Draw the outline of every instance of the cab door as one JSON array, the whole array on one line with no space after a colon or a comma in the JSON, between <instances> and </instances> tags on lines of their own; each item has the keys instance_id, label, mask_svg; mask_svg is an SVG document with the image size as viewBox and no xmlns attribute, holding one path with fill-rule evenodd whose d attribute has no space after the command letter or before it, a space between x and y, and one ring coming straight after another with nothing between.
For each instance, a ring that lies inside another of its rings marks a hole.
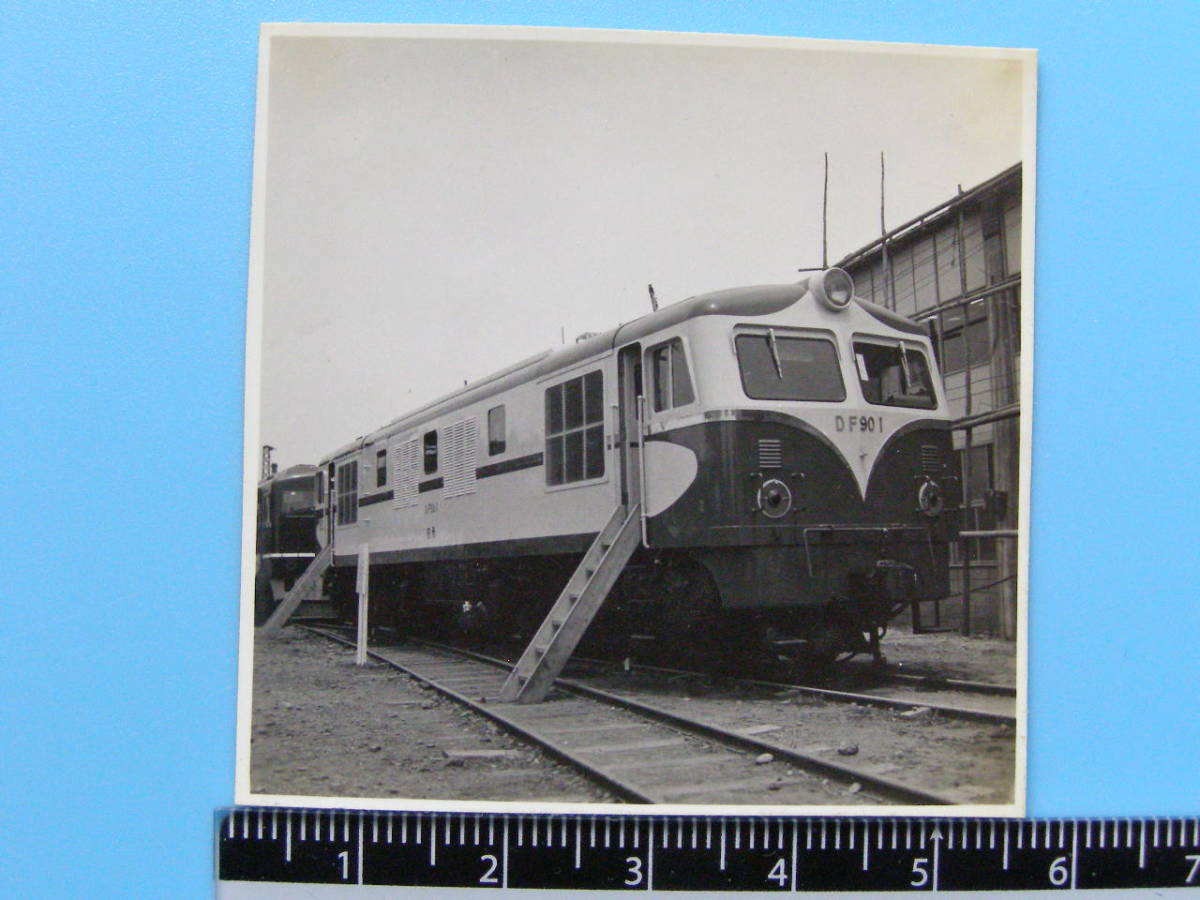
<instances>
[{"instance_id":1,"label":"cab door","mask_svg":"<svg viewBox=\"0 0 1200 900\"><path fill-rule=\"evenodd\" d=\"M644 403L642 381L641 345L636 343L622 348L618 356L618 428L617 439L620 461L620 484L621 504L627 508L633 504L641 502L641 442L643 434Z\"/></svg>"}]
</instances>

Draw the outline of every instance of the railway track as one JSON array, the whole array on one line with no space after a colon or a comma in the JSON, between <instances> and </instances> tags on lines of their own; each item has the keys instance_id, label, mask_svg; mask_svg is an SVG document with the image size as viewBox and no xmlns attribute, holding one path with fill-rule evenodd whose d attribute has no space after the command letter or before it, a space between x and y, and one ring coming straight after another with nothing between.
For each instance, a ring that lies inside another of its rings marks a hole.
<instances>
[{"instance_id":1,"label":"railway track","mask_svg":"<svg viewBox=\"0 0 1200 900\"><path fill-rule=\"evenodd\" d=\"M635 664L628 667L630 671L641 671L679 678L713 679L720 684L816 697L830 702L849 703L908 712L925 708L941 717L1016 727L1016 717L1014 709L1015 689L999 685L912 676L895 677L895 673L887 673L883 676L889 683L901 686L901 692L894 692L888 684L873 686L866 691L845 691L804 684L728 676L712 676L701 672ZM576 657L573 662L606 667L616 667L612 661ZM945 695L953 695L957 703L939 702Z\"/></svg>"},{"instance_id":2,"label":"railway track","mask_svg":"<svg viewBox=\"0 0 1200 900\"><path fill-rule=\"evenodd\" d=\"M493 721L582 772L626 802L668 804L849 805L895 804L914 805L952 805L960 801L851 766L822 759L756 736L741 733L564 678L546 703L525 705L492 703L512 666L503 660L425 641L392 647L374 647L369 653L374 659L396 668ZM310 632L352 647L354 641L336 629L305 625Z\"/></svg>"}]
</instances>

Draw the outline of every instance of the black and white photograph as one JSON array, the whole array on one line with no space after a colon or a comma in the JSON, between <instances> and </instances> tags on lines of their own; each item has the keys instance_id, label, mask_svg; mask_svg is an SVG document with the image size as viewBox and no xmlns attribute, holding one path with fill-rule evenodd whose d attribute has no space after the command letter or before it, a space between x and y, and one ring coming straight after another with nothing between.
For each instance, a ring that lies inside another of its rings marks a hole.
<instances>
[{"instance_id":1,"label":"black and white photograph","mask_svg":"<svg viewBox=\"0 0 1200 900\"><path fill-rule=\"evenodd\" d=\"M506 27L266 24L260 35L247 322L245 451L236 802L404 810L723 811L1017 815L1024 813L1036 91L1036 51L713 35Z\"/></svg>"}]
</instances>

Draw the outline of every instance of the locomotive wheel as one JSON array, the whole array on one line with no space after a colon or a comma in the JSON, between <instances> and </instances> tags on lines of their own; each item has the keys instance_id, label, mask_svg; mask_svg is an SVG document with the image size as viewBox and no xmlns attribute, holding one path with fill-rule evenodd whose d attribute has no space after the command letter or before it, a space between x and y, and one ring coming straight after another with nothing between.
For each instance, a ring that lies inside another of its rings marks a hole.
<instances>
[{"instance_id":1,"label":"locomotive wheel","mask_svg":"<svg viewBox=\"0 0 1200 900\"><path fill-rule=\"evenodd\" d=\"M716 584L706 568L693 560L683 557L669 561L657 581L659 593L656 628L662 653L666 660L674 664L713 666L719 664L729 648L722 644L720 624L720 597Z\"/></svg>"}]
</instances>

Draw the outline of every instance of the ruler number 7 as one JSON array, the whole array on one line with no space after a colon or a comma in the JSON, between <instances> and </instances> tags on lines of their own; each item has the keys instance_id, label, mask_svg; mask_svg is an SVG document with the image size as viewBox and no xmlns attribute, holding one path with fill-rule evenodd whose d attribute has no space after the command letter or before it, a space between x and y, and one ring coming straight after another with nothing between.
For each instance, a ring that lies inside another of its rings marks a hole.
<instances>
[{"instance_id":1,"label":"ruler number 7","mask_svg":"<svg viewBox=\"0 0 1200 900\"><path fill-rule=\"evenodd\" d=\"M1191 862L1191 867L1186 878L1185 883L1190 884L1195 883L1198 873L1200 873L1200 854L1190 854L1185 857L1186 861Z\"/></svg>"}]
</instances>

